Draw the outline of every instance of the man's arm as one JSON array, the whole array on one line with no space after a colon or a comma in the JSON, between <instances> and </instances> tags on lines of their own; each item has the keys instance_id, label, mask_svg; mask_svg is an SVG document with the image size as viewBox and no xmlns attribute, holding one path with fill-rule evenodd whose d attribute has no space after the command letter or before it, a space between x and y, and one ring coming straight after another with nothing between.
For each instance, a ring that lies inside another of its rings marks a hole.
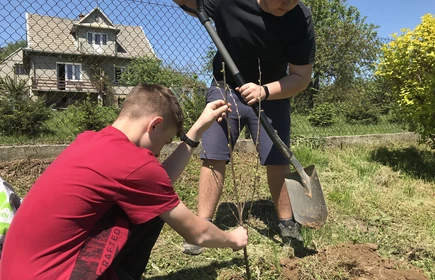
<instances>
[{"instance_id":1,"label":"man's arm","mask_svg":"<svg viewBox=\"0 0 435 280\"><path fill-rule=\"evenodd\" d=\"M236 250L242 249L246 246L248 239L247 231L243 227L239 227L232 231L223 231L218 228L212 223L197 216L192 212L181 202L176 207L160 215L160 217L189 243L203 247L216 248L223 248L227 247Z\"/></svg>"},{"instance_id":2,"label":"man's arm","mask_svg":"<svg viewBox=\"0 0 435 280\"><path fill-rule=\"evenodd\" d=\"M180 6L184 5L188 7L196 10L197 8L197 4L196 0L173 0L173 2ZM191 13L185 12L192 16L196 17L196 15Z\"/></svg>"},{"instance_id":3,"label":"man's arm","mask_svg":"<svg viewBox=\"0 0 435 280\"><path fill-rule=\"evenodd\" d=\"M268 100L272 100L285 99L291 97L307 88L310 82L313 68L313 64L301 65L297 65L289 64L289 74L281 79L277 81L265 84L269 90L269 94ZM251 105L259 101L259 97L263 101L266 95L263 87L258 85L254 83L248 83L239 88L235 88L241 93L241 95L248 104Z\"/></svg>"},{"instance_id":4,"label":"man's arm","mask_svg":"<svg viewBox=\"0 0 435 280\"><path fill-rule=\"evenodd\" d=\"M297 65L289 64L289 74L283 78L278 81L267 84L265 85L268 87L270 94L268 100L272 100L289 98L306 89L310 83L313 69L313 64L301 65Z\"/></svg>"},{"instance_id":5,"label":"man's arm","mask_svg":"<svg viewBox=\"0 0 435 280\"><path fill-rule=\"evenodd\" d=\"M191 128L186 134L187 137L194 141L199 141L204 131L210 127L215 120L219 122L225 117L225 113L229 108L229 104L225 105L225 102L222 100L216 100L218 101L211 102L207 104L201 115ZM193 152L194 148L190 147L190 146L183 142L176 149L162 164L169 176L173 184L176 181L183 171L187 164Z\"/></svg>"}]
</instances>

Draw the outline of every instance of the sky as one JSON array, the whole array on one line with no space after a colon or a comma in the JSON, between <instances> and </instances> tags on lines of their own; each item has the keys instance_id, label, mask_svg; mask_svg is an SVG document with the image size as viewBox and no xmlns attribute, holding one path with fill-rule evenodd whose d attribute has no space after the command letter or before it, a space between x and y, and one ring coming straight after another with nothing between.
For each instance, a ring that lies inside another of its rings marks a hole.
<instances>
[{"instance_id":1,"label":"sky","mask_svg":"<svg viewBox=\"0 0 435 280\"><path fill-rule=\"evenodd\" d=\"M378 35L385 38L389 37L391 34L396 33L400 34L402 28L407 28L414 29L421 21L421 17L426 14L430 13L435 16L435 0L415 0L411 1L407 0L347 0L348 4L356 7L362 15L367 17L366 22L380 26L378 30Z\"/></svg>"},{"instance_id":2,"label":"sky","mask_svg":"<svg viewBox=\"0 0 435 280\"><path fill-rule=\"evenodd\" d=\"M115 24L141 26L159 58L163 60L166 64L174 66L186 73L195 73L202 72L202 67L207 50L212 44L208 35L197 19L187 15L170 0L153 0L149 1L143 0L0 0L0 47L4 47L7 43L26 38L25 12L61 17L76 18L81 13L88 13L98 5ZM367 16L366 22L375 24L379 26L378 33L379 37L388 37L393 33L399 33L402 28L413 28L421 22L421 16L427 13L435 14L435 0L347 0L349 4L357 7L362 16ZM210 79L204 76L200 79Z\"/></svg>"}]
</instances>

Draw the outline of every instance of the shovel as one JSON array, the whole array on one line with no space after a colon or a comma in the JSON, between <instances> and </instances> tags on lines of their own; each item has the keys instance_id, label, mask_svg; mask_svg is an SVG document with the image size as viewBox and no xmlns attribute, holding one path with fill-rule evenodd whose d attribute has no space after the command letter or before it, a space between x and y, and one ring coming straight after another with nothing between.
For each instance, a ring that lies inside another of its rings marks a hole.
<instances>
[{"instance_id":1,"label":"shovel","mask_svg":"<svg viewBox=\"0 0 435 280\"><path fill-rule=\"evenodd\" d=\"M296 170L286 176L285 181L291 204L294 218L299 223L306 227L313 228L320 228L326 221L328 213L323 193L319 179L314 164L304 169L300 163L295 157L291 151L278 136L263 111L259 112L258 104L254 104L252 107L259 118L262 125L274 144L289 161ZM185 5L180 6L183 10L196 16L207 31L213 41L234 78L239 87L244 85L245 81L212 25L209 18L204 9L203 0L197 0L197 9L193 9Z\"/></svg>"}]
</instances>

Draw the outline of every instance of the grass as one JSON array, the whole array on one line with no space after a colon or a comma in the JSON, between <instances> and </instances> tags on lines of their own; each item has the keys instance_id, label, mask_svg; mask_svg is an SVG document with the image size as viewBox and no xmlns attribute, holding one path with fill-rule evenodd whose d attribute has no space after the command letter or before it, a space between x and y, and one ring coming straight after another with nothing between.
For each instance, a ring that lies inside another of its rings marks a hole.
<instances>
[{"instance_id":1,"label":"grass","mask_svg":"<svg viewBox=\"0 0 435 280\"><path fill-rule=\"evenodd\" d=\"M387 116L382 116L380 122L375 125L365 125L349 124L344 121L344 118L338 118L336 123L329 127L314 127L308 122L307 117L299 114L292 114L292 135L299 137L319 137L334 136L353 135L376 134L404 132L408 131L399 125L389 122ZM74 140L76 136L80 131L70 123L71 116L68 116L66 111L53 111L53 118L46 122L46 128L52 133L47 133L33 138L24 136L14 136L0 135L0 145L44 144L67 144Z\"/></svg>"},{"instance_id":2,"label":"grass","mask_svg":"<svg viewBox=\"0 0 435 280\"><path fill-rule=\"evenodd\" d=\"M305 244L308 248L318 250L343 243L362 244L372 243L378 245L378 251L382 257L398 261L402 267L415 266L423 270L429 279L435 280L435 163L435 152L422 145L404 143L373 146L359 146L340 148L316 149L302 145L291 148L302 165L316 164L329 212L328 222L319 230L303 229ZM235 154L236 180L242 197L246 202L244 220L248 225L250 236L248 250L252 279L283 279L283 268L280 261L284 258L294 258L297 252L290 248L282 247L277 231L275 212L268 189L264 167L260 167L256 176L257 162L255 154ZM153 251L146 271L145 279L244 279L245 272L242 251L234 252L228 249L206 249L201 256L189 256L182 253L182 238L169 227L165 225ZM304 279L353 279L342 264L317 258L302 258L299 268ZM4 168L5 164L0 164L0 175L18 188L18 193L23 196L32 182L48 163L44 162L36 167L27 161L20 161L12 167ZM196 201L200 161L193 157L182 176L175 184L175 188L181 199L190 209L196 209ZM231 173L228 171L223 195L215 217L215 224L223 229L230 229L236 226L236 220L233 214L235 210ZM32 177L22 176L30 172ZM256 192L251 194L255 186Z\"/></svg>"},{"instance_id":3,"label":"grass","mask_svg":"<svg viewBox=\"0 0 435 280\"><path fill-rule=\"evenodd\" d=\"M366 125L360 124L350 124L345 121L344 117L337 117L336 123L328 127L312 127L306 116L298 114L292 114L292 134L296 136L311 137L341 136L350 135L380 134L390 133L405 132L409 130L398 124L391 123L388 116L384 115L380 117L380 122L377 124Z\"/></svg>"},{"instance_id":4,"label":"grass","mask_svg":"<svg viewBox=\"0 0 435 280\"><path fill-rule=\"evenodd\" d=\"M316 164L321 180L330 214L327 224L319 230L304 229L305 245L314 249L320 249L330 245L340 244L345 242L378 244L380 254L384 257L403 261L407 264L416 266L422 269L430 279L435 279L435 241L433 237L435 232L435 179L433 173L435 169L435 153L424 146L362 146L343 149L313 150L303 146L294 147L294 152L303 165ZM253 174L256 164L255 156L237 155L236 160L237 179L242 193L256 185L258 190L254 197L244 196L247 201L245 219L249 223L250 242L248 249L253 279L282 279L280 263L281 258L294 256L295 252L282 247L277 234L275 213L268 191L263 166L259 171L259 181L254 183ZM244 279L243 253L222 249L206 249L202 255L193 257L181 254L182 238L166 225L152 255L146 275L146 279ZM196 205L196 191L200 162L195 159L190 162L187 170L176 184L176 189L183 201L194 210ZM236 208L233 204L230 174L226 179L226 188L216 215L215 223L222 229L229 229L237 225L235 219L231 213ZM326 263L318 263L314 260L303 262L301 267L306 279L349 279ZM248 211L253 203L252 211Z\"/></svg>"}]
</instances>

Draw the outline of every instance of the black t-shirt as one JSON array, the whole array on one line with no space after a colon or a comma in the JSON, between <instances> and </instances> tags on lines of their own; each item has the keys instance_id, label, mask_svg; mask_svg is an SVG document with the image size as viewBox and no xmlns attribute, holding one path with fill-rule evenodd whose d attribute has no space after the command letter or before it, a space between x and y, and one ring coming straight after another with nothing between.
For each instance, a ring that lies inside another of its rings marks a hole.
<instances>
[{"instance_id":1,"label":"black t-shirt","mask_svg":"<svg viewBox=\"0 0 435 280\"><path fill-rule=\"evenodd\" d=\"M261 84L265 84L286 77L288 64L303 65L314 63L315 55L315 34L310 9L300 2L295 8L279 18L263 11L255 0L204 0L205 11L214 21L218 34L246 82L253 82L258 84L259 74L258 59L260 59L261 73ZM223 81L222 60L218 51L213 61L213 74L217 81ZM237 86L231 73L226 69L227 83L233 87Z\"/></svg>"}]
</instances>

